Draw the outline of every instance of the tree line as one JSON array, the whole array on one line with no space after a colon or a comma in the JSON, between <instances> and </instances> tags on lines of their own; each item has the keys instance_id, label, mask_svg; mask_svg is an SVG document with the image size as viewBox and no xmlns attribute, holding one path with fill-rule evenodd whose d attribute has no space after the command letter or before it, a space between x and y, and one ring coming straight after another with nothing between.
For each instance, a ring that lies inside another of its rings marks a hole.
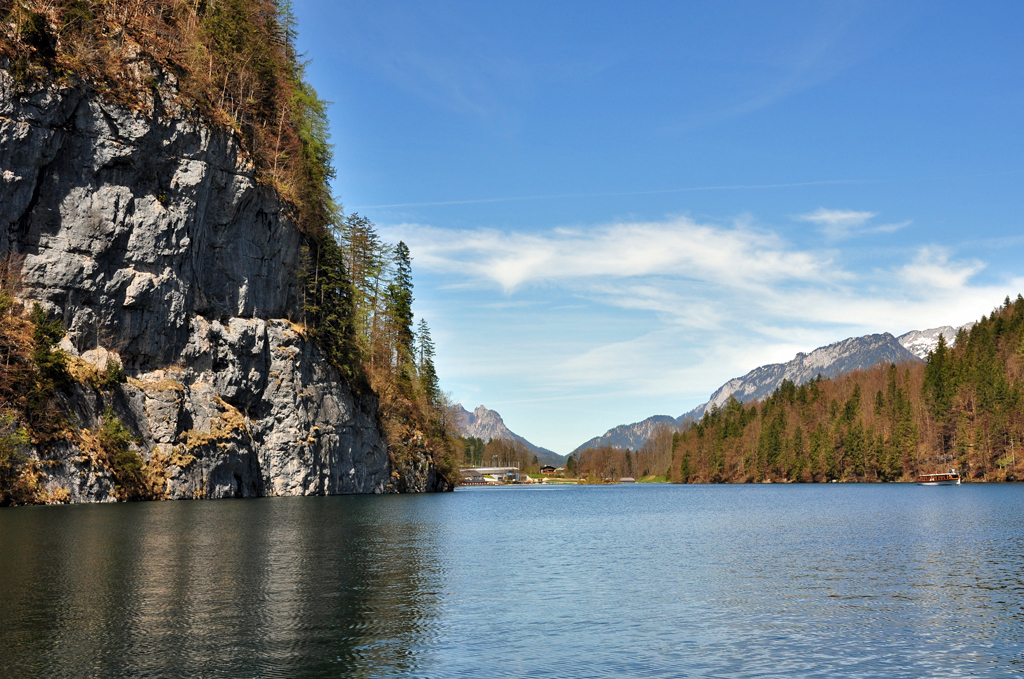
<instances>
[{"instance_id":1,"label":"tree line","mask_svg":"<svg viewBox=\"0 0 1024 679\"><path fill-rule=\"evenodd\" d=\"M303 290L302 323L346 379L360 388L371 390L379 399L378 411L394 466L401 469L413 463L415 451L429 454L439 472L454 485L458 478L453 440L455 425L449 400L440 389L434 362L435 348L428 325L424 319L414 322L412 260L408 246L402 241L393 246L382 239L372 221L356 213L337 220L323 234L311 240L302 253Z\"/></svg>"},{"instance_id":2,"label":"tree line","mask_svg":"<svg viewBox=\"0 0 1024 679\"><path fill-rule=\"evenodd\" d=\"M677 431L665 425L638 451L599 447L577 452L569 463L577 476L604 479L662 473L669 480L680 483L792 481L802 482L845 481L889 482L914 480L918 475L956 468L966 480L987 481L1016 480L1021 476L1016 455L1024 422L1024 297L1010 298L949 343L943 336L923 363L878 366L831 379L817 378L800 386L786 380L764 400L745 404L731 398L723 406L710 409L701 420Z\"/></svg>"},{"instance_id":3,"label":"tree line","mask_svg":"<svg viewBox=\"0 0 1024 679\"><path fill-rule=\"evenodd\" d=\"M764 402L744 405L732 400L675 437L672 480L688 482L791 480L910 481L920 474L955 468L967 479L996 481L1017 479L1016 450L1023 421L1021 372L1024 353L1024 297L1009 299L969 330L960 330L952 348L943 336L923 364L880 366L830 380L818 379L799 386L786 381Z\"/></svg>"},{"instance_id":4,"label":"tree line","mask_svg":"<svg viewBox=\"0 0 1024 679\"><path fill-rule=\"evenodd\" d=\"M637 450L626 449L613 446L603 446L585 449L570 455L566 465L567 475L596 481L615 481L624 477L631 477L640 480L668 480L671 472L674 428L666 424L658 426L644 444Z\"/></svg>"}]
</instances>

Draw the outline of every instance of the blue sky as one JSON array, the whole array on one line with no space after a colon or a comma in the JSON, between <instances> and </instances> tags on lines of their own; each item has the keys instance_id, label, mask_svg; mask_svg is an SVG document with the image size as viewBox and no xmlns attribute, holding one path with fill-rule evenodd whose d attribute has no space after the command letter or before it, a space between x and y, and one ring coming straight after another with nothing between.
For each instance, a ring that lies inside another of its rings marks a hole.
<instances>
[{"instance_id":1,"label":"blue sky","mask_svg":"<svg viewBox=\"0 0 1024 679\"><path fill-rule=\"evenodd\" d=\"M723 382L760 365L858 334L905 331L972 320L1024 289L1024 40L1024 3L858 2L763 3L595 2L301 2L294 4L310 80L330 107L337 173L334 189L346 210L370 217L390 240L405 239L414 255L415 312L432 326L442 387L469 408L482 404L501 412L510 429L562 454L609 428L656 414L678 415L701 403Z\"/></svg>"}]
</instances>

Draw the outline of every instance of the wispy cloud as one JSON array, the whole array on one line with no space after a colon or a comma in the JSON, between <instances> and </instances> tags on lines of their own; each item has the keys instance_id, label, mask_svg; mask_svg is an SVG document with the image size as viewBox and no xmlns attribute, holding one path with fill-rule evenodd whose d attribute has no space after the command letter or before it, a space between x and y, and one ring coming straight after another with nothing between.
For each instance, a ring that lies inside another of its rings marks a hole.
<instances>
[{"instance_id":1,"label":"wispy cloud","mask_svg":"<svg viewBox=\"0 0 1024 679\"><path fill-rule=\"evenodd\" d=\"M893 333L970 321L1024 288L1024 277L980 278L985 262L959 257L952 250L925 244L908 254L896 249L884 262L869 270L844 262L842 249L797 247L773 231L755 228L746 221L723 225L678 218L655 222L622 222L591 228L566 228L537 232L485 229L447 229L409 223L385 229L385 236L409 243L416 268L435 289L447 288L446 320L440 323L451 340L439 366L461 393L472 394L482 381L508 398L561 400L588 399L599 393L637 409L637 420L659 410L675 416L699 403L722 383L765 363L789 360L796 353L853 336L888 331ZM849 228L870 228L875 215L870 212L844 217Z\"/></svg>"},{"instance_id":2,"label":"wispy cloud","mask_svg":"<svg viewBox=\"0 0 1024 679\"><path fill-rule=\"evenodd\" d=\"M877 215L872 212L844 210L832 210L820 208L814 212L799 216L800 220L814 223L825 233L831 235L847 235L851 230L862 226Z\"/></svg>"},{"instance_id":3,"label":"wispy cloud","mask_svg":"<svg viewBox=\"0 0 1024 679\"><path fill-rule=\"evenodd\" d=\"M772 64L773 77L757 91L749 93L743 101L725 111L725 116L744 115L772 105L801 91L831 80L858 60L862 56L850 51L850 41L843 39L856 17L857 11L850 12L848 7L829 7L823 9L822 16L816 17L814 29L793 44L790 53L765 60Z\"/></svg>"},{"instance_id":4,"label":"wispy cloud","mask_svg":"<svg viewBox=\"0 0 1024 679\"><path fill-rule=\"evenodd\" d=\"M823 254L792 250L776 234L740 226L729 228L700 224L684 217L664 222L619 223L585 231L559 229L543 234L489 230L451 230L411 224L400 225L392 229L411 246L420 264L444 272L457 268L499 285L508 294L525 285L578 280L602 281L657 276L702 281L731 288L758 288L770 282L842 279L849 275L832 265L830 258Z\"/></svg>"},{"instance_id":5,"label":"wispy cloud","mask_svg":"<svg viewBox=\"0 0 1024 679\"><path fill-rule=\"evenodd\" d=\"M831 239L838 240L871 233L892 233L910 224L910 221L869 226L868 223L878 214L871 212L820 208L814 212L797 216L798 220L814 223L824 235Z\"/></svg>"},{"instance_id":6,"label":"wispy cloud","mask_svg":"<svg viewBox=\"0 0 1024 679\"><path fill-rule=\"evenodd\" d=\"M927 291L931 294L962 290L966 288L971 278L985 268L985 264L977 260L963 261L951 261L949 250L938 247L921 247L913 261L906 264L900 269L899 274L905 285Z\"/></svg>"},{"instance_id":7,"label":"wispy cloud","mask_svg":"<svg viewBox=\"0 0 1024 679\"><path fill-rule=\"evenodd\" d=\"M756 359L789 357L795 352L860 334L888 331L894 333L970 321L1006 295L1024 289L1024 278L979 285L975 280L985 263L957 258L947 250L927 245L883 268L855 271L845 267L832 250L799 249L772 232L743 225L701 224L685 217L663 221L615 223L588 229L554 229L537 234L491 229L448 229L409 223L391 227L387 236L404 240L411 246L417 267L452 283L470 282L459 294L482 296L475 301L513 313L530 313L515 322L521 327L551 328L567 303L585 298L594 308L581 310L584 325L590 312L596 328L614 316L623 320L612 334L580 328L587 341L558 343L540 363L535 351L522 354L525 363L540 366L536 380L547 385L585 382L628 391L640 389L648 393L678 391L680 376L717 375L723 380L756 367ZM819 220L862 228L874 215L869 212L818 211ZM490 338L479 341L506 367L511 357ZM723 351L708 353L708 346L724 347ZM511 372L535 370L525 365Z\"/></svg>"}]
</instances>

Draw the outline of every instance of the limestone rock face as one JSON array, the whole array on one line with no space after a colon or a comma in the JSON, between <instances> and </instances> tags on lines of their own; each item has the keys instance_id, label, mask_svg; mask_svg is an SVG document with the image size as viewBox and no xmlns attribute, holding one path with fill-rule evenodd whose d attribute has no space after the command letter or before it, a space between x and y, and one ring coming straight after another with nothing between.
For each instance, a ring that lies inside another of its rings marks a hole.
<instances>
[{"instance_id":1,"label":"limestone rock face","mask_svg":"<svg viewBox=\"0 0 1024 679\"><path fill-rule=\"evenodd\" d=\"M471 412L467 411L461 404L457 404L454 408L455 421L457 429L462 436L474 437L486 442L495 439L518 441L523 444L538 457L538 461L542 464L562 465L566 462L566 457L532 443L525 438L511 431L505 424L500 414L496 411L487 408L483 405L478 406Z\"/></svg>"},{"instance_id":2,"label":"limestone rock face","mask_svg":"<svg viewBox=\"0 0 1024 679\"><path fill-rule=\"evenodd\" d=\"M235 138L168 104L154 104L157 115L129 111L84 90L46 88L16 96L9 74L0 68L0 249L23 256L23 296L62 316L67 333L63 348L102 369L109 356L118 355L130 380L111 392L80 387L66 397L81 426L96 426L104 409L110 405L138 438L142 457L165 471L168 498L387 492L397 490L376 415L377 403L373 394L355 394L298 326L301 289L298 269L303 239L274 190L260 184ZM49 449L45 484L79 502L112 499L113 480L73 443ZM422 478L409 485L413 490L432 490L434 475L425 460Z\"/></svg>"},{"instance_id":3,"label":"limestone rock face","mask_svg":"<svg viewBox=\"0 0 1024 679\"><path fill-rule=\"evenodd\" d=\"M950 347L955 345L957 336L960 330L968 331L973 327L974 322L958 326L943 326L922 330L911 331L899 336L897 339L902 346L922 360L926 360L929 353L937 347L939 336L942 335Z\"/></svg>"}]
</instances>

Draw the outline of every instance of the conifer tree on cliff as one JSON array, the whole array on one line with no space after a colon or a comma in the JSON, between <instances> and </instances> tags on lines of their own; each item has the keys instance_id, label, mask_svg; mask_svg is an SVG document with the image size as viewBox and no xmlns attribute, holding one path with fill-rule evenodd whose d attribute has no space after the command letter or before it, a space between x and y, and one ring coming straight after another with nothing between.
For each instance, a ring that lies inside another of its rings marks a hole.
<instances>
[{"instance_id":1,"label":"conifer tree on cliff","mask_svg":"<svg viewBox=\"0 0 1024 679\"><path fill-rule=\"evenodd\" d=\"M305 290L303 310L306 321L311 327L313 334L330 361L348 378L354 377L358 360L358 352L355 345L353 323L354 312L352 294L352 287L347 275L343 254L332 237L326 234L318 239L312 248L304 248L303 256L305 260L302 274L305 279Z\"/></svg>"},{"instance_id":2,"label":"conifer tree on cliff","mask_svg":"<svg viewBox=\"0 0 1024 679\"><path fill-rule=\"evenodd\" d=\"M429 328L425 320L421 318L417 330L417 369L421 388L431 403L435 403L440 393L437 376L433 361L435 353L435 348L431 337Z\"/></svg>"},{"instance_id":3,"label":"conifer tree on cliff","mask_svg":"<svg viewBox=\"0 0 1024 679\"><path fill-rule=\"evenodd\" d=\"M394 275L388 290L389 310L393 327L396 374L400 383L406 388L411 387L413 374L414 341L412 304L413 300L413 289L410 252L408 246L400 240L395 249L394 260Z\"/></svg>"},{"instance_id":4,"label":"conifer tree on cliff","mask_svg":"<svg viewBox=\"0 0 1024 679\"><path fill-rule=\"evenodd\" d=\"M345 254L346 265L353 287L356 332L364 352L373 362L373 355L378 339L379 318L381 310L380 304L386 294L386 281L394 248L381 239L372 221L358 214L352 214L344 219L340 226L338 239Z\"/></svg>"}]
</instances>

